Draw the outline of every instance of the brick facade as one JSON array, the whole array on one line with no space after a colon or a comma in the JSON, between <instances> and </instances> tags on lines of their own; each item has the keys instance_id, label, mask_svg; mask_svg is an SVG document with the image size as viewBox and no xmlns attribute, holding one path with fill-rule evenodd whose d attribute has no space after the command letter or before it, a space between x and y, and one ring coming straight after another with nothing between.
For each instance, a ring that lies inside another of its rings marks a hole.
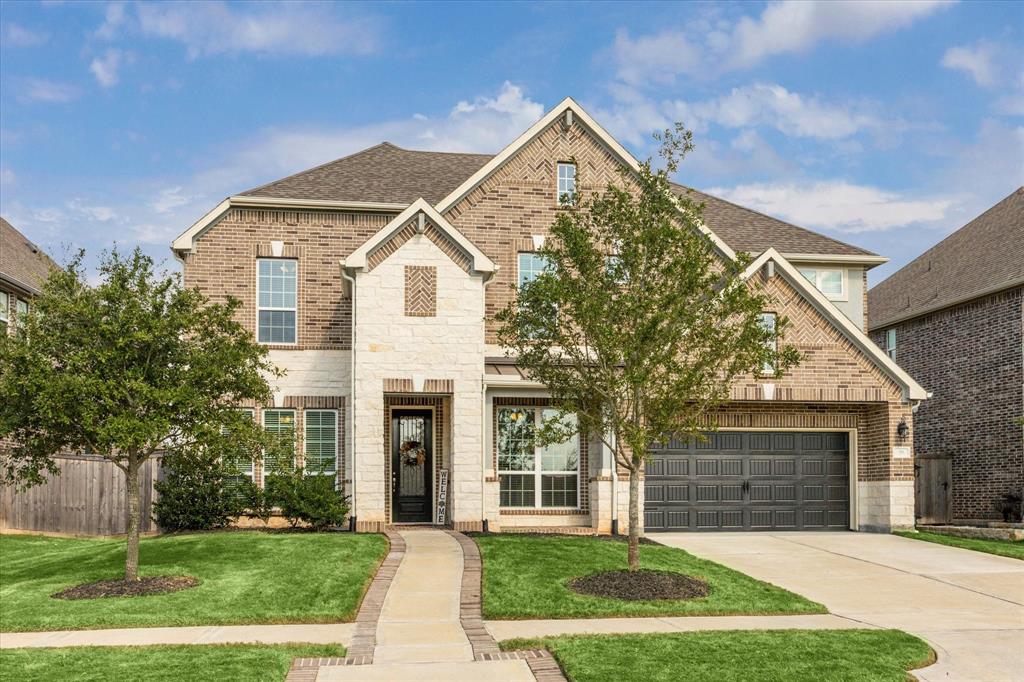
<instances>
[{"instance_id":1,"label":"brick facade","mask_svg":"<svg viewBox=\"0 0 1024 682\"><path fill-rule=\"evenodd\" d=\"M1000 517L994 505L996 498L1011 491L1020 494L1024 486L1024 431L1013 420L1021 418L1024 401L1024 375L1022 303L1024 288L1019 287L895 324L897 342L896 361L934 396L921 404L914 418L914 444L918 457L948 457L952 459L952 517L958 519L987 519ZM887 327L873 330L872 339L884 349Z\"/></svg>"}]
</instances>

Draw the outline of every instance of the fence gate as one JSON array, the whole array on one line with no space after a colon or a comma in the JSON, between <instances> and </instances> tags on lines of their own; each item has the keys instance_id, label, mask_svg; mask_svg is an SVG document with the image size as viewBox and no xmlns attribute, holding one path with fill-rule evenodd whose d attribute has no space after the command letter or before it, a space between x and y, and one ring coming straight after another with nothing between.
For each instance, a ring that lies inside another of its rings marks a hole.
<instances>
[{"instance_id":1,"label":"fence gate","mask_svg":"<svg viewBox=\"0 0 1024 682\"><path fill-rule=\"evenodd\" d=\"M951 458L921 458L915 462L915 515L919 524L936 524L950 522L951 494Z\"/></svg>"}]
</instances>

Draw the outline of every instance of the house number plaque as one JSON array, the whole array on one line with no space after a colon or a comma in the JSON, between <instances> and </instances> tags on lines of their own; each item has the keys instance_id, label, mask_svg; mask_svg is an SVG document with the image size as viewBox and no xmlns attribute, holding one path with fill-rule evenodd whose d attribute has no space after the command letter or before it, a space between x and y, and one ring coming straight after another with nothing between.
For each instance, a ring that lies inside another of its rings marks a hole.
<instances>
[{"instance_id":1,"label":"house number plaque","mask_svg":"<svg viewBox=\"0 0 1024 682\"><path fill-rule=\"evenodd\" d=\"M439 472L438 484L437 515L436 523L443 526L446 522L447 502L448 474L448 470L442 468Z\"/></svg>"}]
</instances>

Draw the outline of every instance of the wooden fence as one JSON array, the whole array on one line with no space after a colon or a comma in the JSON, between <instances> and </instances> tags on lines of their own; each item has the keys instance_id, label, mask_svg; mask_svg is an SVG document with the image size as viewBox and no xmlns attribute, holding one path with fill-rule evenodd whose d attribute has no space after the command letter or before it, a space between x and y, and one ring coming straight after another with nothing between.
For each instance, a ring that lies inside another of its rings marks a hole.
<instances>
[{"instance_id":1,"label":"wooden fence","mask_svg":"<svg viewBox=\"0 0 1024 682\"><path fill-rule=\"evenodd\" d=\"M18 493L9 486L0 486L0 531L28 531L49 532L76 535L111 535L124 534L127 530L126 483L124 473L111 462L96 456L67 454L56 457L60 475L47 474L47 482ZM140 484L141 532L153 532L158 529L152 519L152 504L155 496L154 483L161 475L160 457L150 457L140 469Z\"/></svg>"}]
</instances>

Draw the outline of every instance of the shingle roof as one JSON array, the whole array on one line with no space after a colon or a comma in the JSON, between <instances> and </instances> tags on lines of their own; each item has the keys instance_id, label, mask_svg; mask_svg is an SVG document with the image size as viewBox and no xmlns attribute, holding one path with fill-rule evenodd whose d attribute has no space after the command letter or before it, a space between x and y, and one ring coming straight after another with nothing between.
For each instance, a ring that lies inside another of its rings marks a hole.
<instances>
[{"instance_id":1,"label":"shingle roof","mask_svg":"<svg viewBox=\"0 0 1024 682\"><path fill-rule=\"evenodd\" d=\"M1004 199L924 253L869 291L868 298L868 329L873 329L917 316L1019 284L1024 283L1024 187L1020 187Z\"/></svg>"},{"instance_id":2,"label":"shingle roof","mask_svg":"<svg viewBox=\"0 0 1024 682\"><path fill-rule=\"evenodd\" d=\"M781 253L804 253L861 256L875 256L872 252L811 231L685 186L673 184L673 189L681 196L704 205L703 219L706 225L732 248L737 251L744 251L757 255L772 246Z\"/></svg>"},{"instance_id":3,"label":"shingle roof","mask_svg":"<svg viewBox=\"0 0 1024 682\"><path fill-rule=\"evenodd\" d=\"M408 205L421 197L435 205L491 159L492 155L405 150L385 141L377 145L351 155L244 192L242 196L261 196L278 198L391 203Z\"/></svg>"},{"instance_id":4,"label":"shingle roof","mask_svg":"<svg viewBox=\"0 0 1024 682\"><path fill-rule=\"evenodd\" d=\"M5 219L0 216L0 277L6 283L31 294L36 294L51 271L58 267L52 259L16 229Z\"/></svg>"},{"instance_id":5,"label":"shingle roof","mask_svg":"<svg viewBox=\"0 0 1024 682\"><path fill-rule=\"evenodd\" d=\"M494 157L490 155L406 150L385 142L354 154L241 193L245 195L288 199L393 203L407 205L421 197L433 204L437 203ZM704 217L707 226L733 249L758 254L772 246L782 253L806 253L859 256L875 256L871 252L796 226L724 200L680 185L674 185L680 195L705 204Z\"/></svg>"}]
</instances>

